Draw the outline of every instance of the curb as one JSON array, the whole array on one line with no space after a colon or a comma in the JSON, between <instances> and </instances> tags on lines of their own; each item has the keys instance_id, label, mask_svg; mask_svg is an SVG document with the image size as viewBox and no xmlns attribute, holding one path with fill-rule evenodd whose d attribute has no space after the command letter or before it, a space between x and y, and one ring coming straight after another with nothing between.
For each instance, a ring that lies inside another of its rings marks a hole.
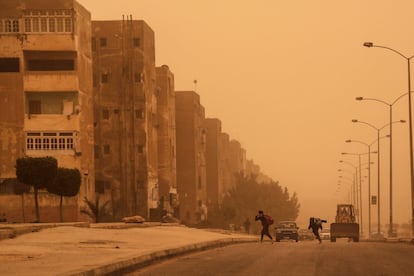
<instances>
[{"instance_id":1,"label":"curb","mask_svg":"<svg viewBox=\"0 0 414 276\"><path fill-rule=\"evenodd\" d=\"M167 259L192 253L225 246L232 244L240 243L257 242L257 238L227 238L218 240L198 243L180 247L163 250L144 255L139 256L94 268L79 272L65 274L72 276L81 276L104 275L124 275L124 274Z\"/></svg>"},{"instance_id":2,"label":"curb","mask_svg":"<svg viewBox=\"0 0 414 276\"><path fill-rule=\"evenodd\" d=\"M78 222L74 223L38 223L19 225L15 225L11 224L10 226L0 226L0 240L7 239L11 239L24 234L35 232L37 232L43 229L58 227L63 226L85 227L89 227L89 223L87 222Z\"/></svg>"}]
</instances>

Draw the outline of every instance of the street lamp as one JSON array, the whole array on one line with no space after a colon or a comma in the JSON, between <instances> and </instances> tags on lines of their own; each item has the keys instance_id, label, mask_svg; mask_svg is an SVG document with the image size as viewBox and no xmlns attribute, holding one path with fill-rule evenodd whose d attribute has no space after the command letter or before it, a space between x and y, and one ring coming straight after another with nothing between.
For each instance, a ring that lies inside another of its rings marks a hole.
<instances>
[{"instance_id":1,"label":"street lamp","mask_svg":"<svg viewBox=\"0 0 414 276\"><path fill-rule=\"evenodd\" d=\"M372 142L373 143L368 144L362 141L349 139L345 141L348 143L352 143L353 142L362 144L367 146L368 150L368 238L371 234L371 164L373 164L370 157L371 153L379 153L375 151L373 152L371 152L371 145L378 141L376 140ZM382 137L380 138L386 138L384 137L386 136Z\"/></svg>"},{"instance_id":2,"label":"street lamp","mask_svg":"<svg viewBox=\"0 0 414 276\"><path fill-rule=\"evenodd\" d=\"M343 152L340 154L345 155L353 155L358 156L359 164L359 211L360 220L361 228L360 226L361 236L363 235L363 220L362 201L362 183L361 176L362 172L361 167L361 155L369 154L369 152L365 153L353 153ZM357 188L358 190L358 186L357 184Z\"/></svg>"},{"instance_id":3,"label":"street lamp","mask_svg":"<svg viewBox=\"0 0 414 276\"><path fill-rule=\"evenodd\" d=\"M355 194L353 189L354 184L354 180L352 180L351 198L350 202L354 204L354 206L356 206L355 203ZM353 178L355 173L351 171L347 170L338 169L338 172L345 172L352 175ZM342 174L341 176L338 177L343 178ZM344 179L346 179L345 177Z\"/></svg>"},{"instance_id":4,"label":"street lamp","mask_svg":"<svg viewBox=\"0 0 414 276\"><path fill-rule=\"evenodd\" d=\"M392 166L392 114L392 108L395 103L404 96L411 93L404 93L398 97L392 102L391 103L378 99L374 98L370 98L356 97L356 100L360 101L365 100L367 100L376 101L389 106L389 118L390 132L389 136L390 140L390 151L389 149L390 155L389 176L390 180L389 205L389 236L393 235L393 214L392 210L393 194L393 176L392 171L393 173Z\"/></svg>"},{"instance_id":5,"label":"street lamp","mask_svg":"<svg viewBox=\"0 0 414 276\"><path fill-rule=\"evenodd\" d=\"M358 206L358 196L357 192L358 192L355 186L357 185L357 166L356 166L350 162L342 160L339 160L340 163L343 163L348 165L354 168L355 169L355 173L354 180L352 180L353 186L353 192L354 204L355 208L359 210ZM359 221L359 217L358 215L358 219ZM342 177L341 175L340 177Z\"/></svg>"},{"instance_id":6,"label":"street lamp","mask_svg":"<svg viewBox=\"0 0 414 276\"><path fill-rule=\"evenodd\" d=\"M410 62L414 55L409 57L394 49L386 46L376 45L372 42L364 42L363 46L371 48L372 47L382 48L393 52L397 54L403 58L407 61L408 83L408 99L409 133L410 157L410 165L411 187L411 204L412 212L411 210L412 233L414 236L414 160L413 141L412 118L412 114L411 89L411 69Z\"/></svg>"},{"instance_id":7,"label":"street lamp","mask_svg":"<svg viewBox=\"0 0 414 276\"><path fill-rule=\"evenodd\" d=\"M377 224L378 222L377 229L379 235L380 233L380 183L380 135L380 131L384 128L389 125L392 125L393 123L397 123L399 122L404 124L405 120L396 121L388 123L383 126L379 128L369 123L355 119L351 119L353 123L361 123L369 126L377 131L377 142L378 140L377 147L377 154L378 152L377 161L377 191L378 189L377 196L377 209L378 207L377 213L378 219Z\"/></svg>"}]
</instances>

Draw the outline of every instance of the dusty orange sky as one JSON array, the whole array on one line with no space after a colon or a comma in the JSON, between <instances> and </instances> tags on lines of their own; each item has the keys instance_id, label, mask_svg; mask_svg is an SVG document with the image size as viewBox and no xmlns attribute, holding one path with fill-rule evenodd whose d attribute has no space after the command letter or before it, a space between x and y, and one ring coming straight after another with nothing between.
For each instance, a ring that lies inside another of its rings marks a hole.
<instances>
[{"instance_id":1,"label":"dusty orange sky","mask_svg":"<svg viewBox=\"0 0 414 276\"><path fill-rule=\"evenodd\" d=\"M121 20L123 15L132 15L134 19L143 19L153 28L156 39L156 65L167 64L175 75L176 90L194 89L193 79L198 79L197 91L206 110L207 117L216 117L222 121L223 130L242 143L247 152L247 156L261 166L263 172L298 195L302 208L297 222L306 227L309 216L318 216L333 222L336 204L347 201L350 186L343 182L338 191L339 169L353 170L351 166L337 162L342 159L357 165L359 160L354 156L342 156L341 152L365 153L368 147L356 143L346 144L345 139L359 140L370 143L376 140L376 131L365 125L351 123L351 119L358 119L380 127L388 123L388 106L371 101L355 102L355 96L376 98L390 102L408 91L406 61L394 53L383 49L362 47L363 42L370 41L396 49L409 57L414 54L413 18L414 1L361 0L335 1L321 0L275 1L213 0L205 1L183 0L121 0L117 1L79 0L91 13L94 20ZM408 124L393 124L393 150L394 222L405 223L409 221L411 208L409 168ZM381 224L389 223L389 139L382 139L380 145L381 171ZM408 102L406 96L394 105L394 119L408 119ZM363 217L364 228L367 229L368 205L367 179L362 183ZM376 156L372 156L376 163L372 167L371 192L377 194L377 167ZM377 207L372 205L372 224L377 225ZM380 135L387 135L390 128L384 128ZM343 172L344 177L352 177L351 173Z\"/></svg>"}]
</instances>

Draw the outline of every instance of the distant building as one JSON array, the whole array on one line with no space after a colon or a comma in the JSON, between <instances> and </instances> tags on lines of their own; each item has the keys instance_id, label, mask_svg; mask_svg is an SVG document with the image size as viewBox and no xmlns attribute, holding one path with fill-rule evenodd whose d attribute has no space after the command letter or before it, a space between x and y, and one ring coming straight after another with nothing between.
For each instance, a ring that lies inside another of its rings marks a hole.
<instances>
[{"instance_id":1,"label":"distant building","mask_svg":"<svg viewBox=\"0 0 414 276\"><path fill-rule=\"evenodd\" d=\"M156 68L157 92L158 129L158 173L160 208L165 212L177 215L178 199L177 195L176 174L176 128L175 105L174 74L169 69L167 65L164 65Z\"/></svg>"},{"instance_id":2,"label":"distant building","mask_svg":"<svg viewBox=\"0 0 414 276\"><path fill-rule=\"evenodd\" d=\"M235 186L237 182L237 175L245 176L246 168L246 150L241 147L241 143L235 139L231 139L229 145L229 158L230 166L231 178L231 182L230 187L235 187Z\"/></svg>"},{"instance_id":3,"label":"distant building","mask_svg":"<svg viewBox=\"0 0 414 276\"><path fill-rule=\"evenodd\" d=\"M115 218L134 215L139 215L151 220L151 213L155 214L158 207L159 196L158 183L158 156L157 149L158 145L157 132L158 123L157 112L155 60L154 31L143 21L132 19L128 17L123 20L109 21L92 21L93 83L95 95L95 145L96 189L106 200L110 200Z\"/></svg>"},{"instance_id":4,"label":"distant building","mask_svg":"<svg viewBox=\"0 0 414 276\"><path fill-rule=\"evenodd\" d=\"M206 202L207 198L206 181L206 162L205 158L206 142L206 132L204 124L205 114L204 108L200 103L200 99L199 95L192 91L176 91L176 128L177 150L177 188L179 196L179 217L183 223L190 224L197 224L203 221L207 218L207 207Z\"/></svg>"},{"instance_id":5,"label":"distant building","mask_svg":"<svg viewBox=\"0 0 414 276\"><path fill-rule=\"evenodd\" d=\"M15 171L16 159L26 156L38 157L43 156L51 156L57 159L59 167L78 168L82 174L82 183L78 197L64 199L64 219L69 221L84 220L79 211L85 197L94 199L93 124L93 106L90 13L75 1L71 0L8 0L1 3L0 15L0 210L5 213L8 221L33 221L33 194L25 196L23 207L20 196L13 196L5 185L16 178ZM41 192L39 197L40 205L40 218L42 222L58 221L59 196ZM1 191L9 191L8 196Z\"/></svg>"},{"instance_id":6,"label":"distant building","mask_svg":"<svg viewBox=\"0 0 414 276\"><path fill-rule=\"evenodd\" d=\"M206 118L205 123L207 133L206 154L206 160L207 200L207 205L209 208L218 208L221 203L224 193L223 181L222 172L223 168L221 160L222 151L221 146L221 122L219 119L211 118Z\"/></svg>"},{"instance_id":7,"label":"distant building","mask_svg":"<svg viewBox=\"0 0 414 276\"><path fill-rule=\"evenodd\" d=\"M230 144L230 138L229 134L221 132L220 137L220 142L221 140L220 146L221 152L220 157L220 161L222 169L221 174L221 179L223 187L222 189L224 194L225 194L232 188L234 180L234 175L231 169L231 165Z\"/></svg>"}]
</instances>

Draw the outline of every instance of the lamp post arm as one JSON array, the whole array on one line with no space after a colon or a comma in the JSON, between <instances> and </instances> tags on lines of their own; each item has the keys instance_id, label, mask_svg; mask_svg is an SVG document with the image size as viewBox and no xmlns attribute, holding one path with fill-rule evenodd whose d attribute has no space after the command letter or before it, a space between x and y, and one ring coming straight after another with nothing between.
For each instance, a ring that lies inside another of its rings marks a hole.
<instances>
[{"instance_id":1,"label":"lamp post arm","mask_svg":"<svg viewBox=\"0 0 414 276\"><path fill-rule=\"evenodd\" d=\"M387 49L399 55L405 59L409 60L410 59L413 57L414 57L414 55L410 57L405 56L405 55L398 51L392 48L386 46L376 45L372 45L372 47L383 48L383 49Z\"/></svg>"},{"instance_id":2,"label":"lamp post arm","mask_svg":"<svg viewBox=\"0 0 414 276\"><path fill-rule=\"evenodd\" d=\"M382 103L386 105L391 105L391 104L382 100L374 98L365 98L364 96L363 100L367 100L376 101Z\"/></svg>"},{"instance_id":3,"label":"lamp post arm","mask_svg":"<svg viewBox=\"0 0 414 276\"><path fill-rule=\"evenodd\" d=\"M359 143L364 145L369 146L368 144L362 141L358 140L347 140L347 141Z\"/></svg>"},{"instance_id":4,"label":"lamp post arm","mask_svg":"<svg viewBox=\"0 0 414 276\"><path fill-rule=\"evenodd\" d=\"M359 121L359 120L356 122L360 123L365 124L371 127L377 131L380 130L378 128L373 125L369 123L364 121Z\"/></svg>"},{"instance_id":5,"label":"lamp post arm","mask_svg":"<svg viewBox=\"0 0 414 276\"><path fill-rule=\"evenodd\" d=\"M400 123L403 121L399 120L397 121L393 121L390 123L385 124L385 125L378 129L378 130L382 130L382 129L395 123Z\"/></svg>"},{"instance_id":6,"label":"lamp post arm","mask_svg":"<svg viewBox=\"0 0 414 276\"><path fill-rule=\"evenodd\" d=\"M393 105L399 100L403 97L409 94L408 92L406 93L405 93L396 98L391 104L391 107ZM409 92L411 93L414 91Z\"/></svg>"}]
</instances>

